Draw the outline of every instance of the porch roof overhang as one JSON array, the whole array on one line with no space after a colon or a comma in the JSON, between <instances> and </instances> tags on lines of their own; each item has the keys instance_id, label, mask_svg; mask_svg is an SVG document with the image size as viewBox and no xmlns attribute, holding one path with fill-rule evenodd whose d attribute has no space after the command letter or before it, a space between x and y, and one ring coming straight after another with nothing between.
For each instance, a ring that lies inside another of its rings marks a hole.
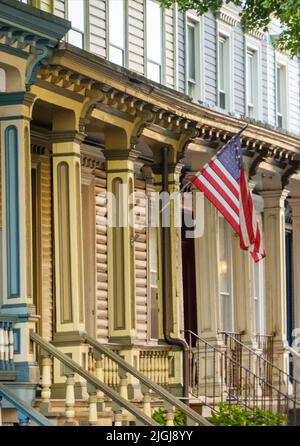
<instances>
[{"instance_id":1,"label":"porch roof overhang","mask_svg":"<svg viewBox=\"0 0 300 446\"><path fill-rule=\"evenodd\" d=\"M66 90L68 94L77 94L80 101L92 89L100 89L102 95L111 97L106 102L106 106L111 107L114 112L118 109L124 111L124 105L131 101L135 102L135 106L154 113L155 119L145 124L145 128L158 131L179 133L184 130L193 130L189 141L200 139L211 141L226 141L246 125L249 124L242 135L242 143L245 155L252 158L250 165L250 176L254 176L261 163L265 162L274 164L282 168L282 181L284 186L292 175L299 171L300 165L300 142L299 135L294 135L286 131L278 129L264 123L223 113L215 107L207 107L193 101L191 97L172 89L148 80L143 76L127 69L116 65L102 58L63 42L61 42L46 66L40 70L38 84L49 89L51 84ZM102 96L98 105L96 100L93 107L103 104Z\"/></svg>"}]
</instances>

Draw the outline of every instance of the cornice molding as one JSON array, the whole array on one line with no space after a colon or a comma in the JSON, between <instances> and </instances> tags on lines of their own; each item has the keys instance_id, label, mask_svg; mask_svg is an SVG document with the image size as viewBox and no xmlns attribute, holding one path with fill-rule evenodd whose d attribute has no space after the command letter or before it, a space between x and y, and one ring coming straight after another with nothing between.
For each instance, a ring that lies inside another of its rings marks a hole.
<instances>
[{"instance_id":1,"label":"cornice molding","mask_svg":"<svg viewBox=\"0 0 300 446\"><path fill-rule=\"evenodd\" d=\"M134 146L145 127L152 128L156 132L169 135L175 142L184 133L195 133L193 138L198 138L211 143L225 143L247 123L248 127L242 134L242 144L246 155L252 157L251 176L255 175L261 163L266 160L280 167L289 176L291 167L295 169L297 157L299 153L299 139L254 121L226 115L211 108L209 109L194 103L188 96L163 86L153 86L151 94L145 94L151 87L150 81L121 67L117 69L108 62L84 51L64 46L64 49L57 50L49 65L41 69L38 76L45 84L56 85L61 94L72 92L83 99L89 99L81 124L83 129L88 121L93 109L98 106L104 107L109 111L127 114L129 120L140 119L140 127L132 146ZM134 76L138 82L132 83L129 76ZM76 72L71 67L76 66Z\"/></svg>"},{"instance_id":2,"label":"cornice molding","mask_svg":"<svg viewBox=\"0 0 300 446\"><path fill-rule=\"evenodd\" d=\"M26 71L25 88L28 91L35 80L38 69L43 64L52 56L52 50L71 27L70 22L39 10L28 5L15 0L0 0L0 40L1 50L15 55L28 60Z\"/></svg>"}]
</instances>

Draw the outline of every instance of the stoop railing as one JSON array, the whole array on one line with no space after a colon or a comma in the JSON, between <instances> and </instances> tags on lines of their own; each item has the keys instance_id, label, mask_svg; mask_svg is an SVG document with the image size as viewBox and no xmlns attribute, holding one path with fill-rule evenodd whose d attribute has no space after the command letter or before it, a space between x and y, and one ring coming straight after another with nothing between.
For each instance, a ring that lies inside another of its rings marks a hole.
<instances>
[{"instance_id":1,"label":"stoop railing","mask_svg":"<svg viewBox=\"0 0 300 446\"><path fill-rule=\"evenodd\" d=\"M0 384L0 426L2 426L2 404L7 401L11 406L17 410L19 423L20 426L27 426L30 422L30 421L34 423L39 426L54 426L51 422L39 412L30 406L15 395L6 385Z\"/></svg>"},{"instance_id":2,"label":"stoop railing","mask_svg":"<svg viewBox=\"0 0 300 446\"><path fill-rule=\"evenodd\" d=\"M232 343L230 349L227 342L223 347L213 345L191 331L186 329L188 335L190 370L190 392L205 405L216 411L219 403L236 404L248 409L252 409L256 407L273 412L281 412L290 416L300 408L300 403L297 399L297 392L300 388L300 383L292 377L267 360L260 357L257 353L246 346L233 334L227 335ZM275 374L276 379L270 382L266 370ZM292 382L293 390L289 392ZM254 356L258 362L253 361ZM244 348L247 354L244 353Z\"/></svg>"},{"instance_id":3,"label":"stoop railing","mask_svg":"<svg viewBox=\"0 0 300 446\"><path fill-rule=\"evenodd\" d=\"M65 415L66 419L65 424L72 425L76 425L75 400L75 375L81 376L87 383L87 389L89 396L88 405L89 403L88 422L91 425L98 425L97 393L100 392L108 397L112 400L112 408L114 421L114 425L117 426L122 424L124 410L127 410L133 417L137 424L153 426L157 426L157 423L131 402L124 398L123 396L107 385L92 373L86 370L57 348L37 334L31 331L30 338L36 345L40 347L40 354L42 365L42 378L41 382L42 388L41 396L42 402L42 407L50 406L51 398L51 387L52 383L51 376L51 368L52 358L56 358L64 367L63 375L66 377L65 398Z\"/></svg>"},{"instance_id":4,"label":"stoop railing","mask_svg":"<svg viewBox=\"0 0 300 446\"><path fill-rule=\"evenodd\" d=\"M165 410L166 408L167 425L172 426L175 413L176 410L180 410L186 417L188 426L195 425L203 425L210 426L211 424L203 417L199 415L192 409L174 396L163 387L147 377L147 376L128 363L119 355L105 346L99 343L90 336L84 333L83 332L82 338L93 350L93 356L96 364L95 369L95 373L102 378L102 364L105 357L117 365L120 371L120 382L119 393L128 398L128 378L134 378L139 382L143 396L142 404L144 412L150 417L151 415L151 400L152 396L157 397L164 402Z\"/></svg>"},{"instance_id":5,"label":"stoop railing","mask_svg":"<svg viewBox=\"0 0 300 446\"><path fill-rule=\"evenodd\" d=\"M65 400L65 410L66 424L72 425L76 424L75 401L75 375L79 375L87 382L88 402L89 406L88 421L89 425L98 425L99 406L102 412L106 411L107 398L111 400L114 424L116 426L126 425L130 423L154 426L159 425L151 418L152 412L151 403L153 395L163 401L166 412L167 425L172 426L176 409L184 413L188 425L211 425L208 421L179 400L161 386L154 382L128 363L116 352L100 344L91 337L84 333L81 334L82 340L91 347L88 362L88 370L86 370L69 357L63 353L50 342L46 341L40 336L31 331L30 338L39 348L42 366L41 392L42 408L50 407L51 397L52 376L51 371L52 358L56 358L64 366L62 374L66 377ZM104 366L104 357L109 359L109 368L113 364L118 373L119 380L108 385L103 382ZM140 383L142 400L129 401L129 377L133 383L133 379Z\"/></svg>"}]
</instances>

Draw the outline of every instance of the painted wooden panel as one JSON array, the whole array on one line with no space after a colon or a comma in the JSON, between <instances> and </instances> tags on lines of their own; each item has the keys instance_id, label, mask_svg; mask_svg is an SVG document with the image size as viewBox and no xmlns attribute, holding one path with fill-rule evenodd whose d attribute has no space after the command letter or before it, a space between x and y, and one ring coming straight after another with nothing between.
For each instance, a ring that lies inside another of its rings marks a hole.
<instances>
[{"instance_id":1,"label":"painted wooden panel","mask_svg":"<svg viewBox=\"0 0 300 446\"><path fill-rule=\"evenodd\" d=\"M41 0L40 5L41 10L51 13L49 12L52 12L52 0Z\"/></svg>"},{"instance_id":2,"label":"painted wooden panel","mask_svg":"<svg viewBox=\"0 0 300 446\"><path fill-rule=\"evenodd\" d=\"M137 72L144 75L144 0L128 0L128 64L128 68Z\"/></svg>"},{"instance_id":3,"label":"painted wooden panel","mask_svg":"<svg viewBox=\"0 0 300 446\"><path fill-rule=\"evenodd\" d=\"M267 105L268 109L268 123L272 125L276 125L275 106L275 51L270 42L267 42L267 77L268 97L268 101Z\"/></svg>"},{"instance_id":4,"label":"painted wooden panel","mask_svg":"<svg viewBox=\"0 0 300 446\"><path fill-rule=\"evenodd\" d=\"M166 61L165 71L166 73L166 85L171 88L174 88L174 36L173 13L173 9L166 9L165 12L165 39Z\"/></svg>"},{"instance_id":5,"label":"painted wooden panel","mask_svg":"<svg viewBox=\"0 0 300 446\"><path fill-rule=\"evenodd\" d=\"M47 155L40 155L32 154L32 162L38 166L37 186L38 202L39 200L37 221L36 222L39 226L38 230L39 246L36 247L39 264L35 270L40 276L37 281L38 287L37 291L38 293L37 298L39 301L37 310L40 317L40 334L47 340L52 340L54 330L53 325L53 314L54 310L53 291L53 237L52 216L51 163L51 158Z\"/></svg>"},{"instance_id":6,"label":"painted wooden panel","mask_svg":"<svg viewBox=\"0 0 300 446\"><path fill-rule=\"evenodd\" d=\"M7 290L9 298L20 297L20 245L19 222L19 179L18 156L18 129L14 126L9 126L5 131L5 176L6 198L6 237L7 259Z\"/></svg>"},{"instance_id":7,"label":"painted wooden panel","mask_svg":"<svg viewBox=\"0 0 300 446\"><path fill-rule=\"evenodd\" d=\"M99 168L95 169L95 180L96 222L96 339L100 342L108 342L108 287L107 254L107 210L106 201L102 194L107 190L106 172Z\"/></svg>"},{"instance_id":8,"label":"painted wooden panel","mask_svg":"<svg viewBox=\"0 0 300 446\"><path fill-rule=\"evenodd\" d=\"M143 224L138 224L138 218L135 225L135 235L136 239L135 244L135 282L136 304L136 325L137 337L139 341L146 342L147 340L147 328L148 306L148 299L147 292L148 294L147 281L147 233ZM145 181L139 180L135 180L135 197L136 201L135 208L135 213L142 223L142 221L146 216Z\"/></svg>"},{"instance_id":9,"label":"painted wooden panel","mask_svg":"<svg viewBox=\"0 0 300 446\"><path fill-rule=\"evenodd\" d=\"M106 4L105 0L90 0L89 15L89 33L90 51L102 57L106 57Z\"/></svg>"},{"instance_id":10,"label":"painted wooden panel","mask_svg":"<svg viewBox=\"0 0 300 446\"><path fill-rule=\"evenodd\" d=\"M239 24L234 28L234 54L233 56L234 58L233 62L234 66L234 112L243 115L245 114L245 73L244 38L242 30Z\"/></svg>"},{"instance_id":11,"label":"painted wooden panel","mask_svg":"<svg viewBox=\"0 0 300 446\"><path fill-rule=\"evenodd\" d=\"M185 92L185 57L184 52L185 54L185 26L184 15L183 13L179 11L178 14L178 90L182 92Z\"/></svg>"},{"instance_id":12,"label":"painted wooden panel","mask_svg":"<svg viewBox=\"0 0 300 446\"><path fill-rule=\"evenodd\" d=\"M289 126L288 130L299 135L300 131L300 74L300 70L299 63L295 60L290 60L288 64L288 78L289 104Z\"/></svg>"},{"instance_id":13,"label":"painted wooden panel","mask_svg":"<svg viewBox=\"0 0 300 446\"><path fill-rule=\"evenodd\" d=\"M64 18L65 16L65 0L54 0L53 10L54 14L58 16L59 17Z\"/></svg>"},{"instance_id":14,"label":"painted wooden panel","mask_svg":"<svg viewBox=\"0 0 300 446\"><path fill-rule=\"evenodd\" d=\"M268 45L266 40L264 40L263 39L261 48L262 60L262 114L263 120L264 122L268 122Z\"/></svg>"},{"instance_id":15,"label":"painted wooden panel","mask_svg":"<svg viewBox=\"0 0 300 446\"><path fill-rule=\"evenodd\" d=\"M216 84L217 86L216 60L216 22L212 13L208 13L204 15L204 52L205 74L205 78L204 82L205 88L204 94L205 100L214 105L216 105L217 97Z\"/></svg>"},{"instance_id":16,"label":"painted wooden panel","mask_svg":"<svg viewBox=\"0 0 300 446\"><path fill-rule=\"evenodd\" d=\"M70 220L70 201L69 178L69 165L65 162L60 162L57 167L58 210L58 221L60 256L60 288L61 310L61 323L67 323L72 322L73 318L72 303L72 289L71 260Z\"/></svg>"}]
</instances>

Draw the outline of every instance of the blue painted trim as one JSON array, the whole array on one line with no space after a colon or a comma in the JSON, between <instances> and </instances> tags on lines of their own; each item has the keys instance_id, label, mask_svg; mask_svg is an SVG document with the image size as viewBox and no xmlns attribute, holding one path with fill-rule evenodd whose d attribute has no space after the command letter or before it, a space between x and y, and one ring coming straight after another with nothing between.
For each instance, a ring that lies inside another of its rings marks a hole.
<instances>
[{"instance_id":1,"label":"blue painted trim","mask_svg":"<svg viewBox=\"0 0 300 446\"><path fill-rule=\"evenodd\" d=\"M8 126L5 131L5 173L6 195L6 228L7 250L7 284L8 298L16 298L20 297L20 251L19 228L19 180L18 157L18 129L14 126Z\"/></svg>"},{"instance_id":2,"label":"blue painted trim","mask_svg":"<svg viewBox=\"0 0 300 446\"><path fill-rule=\"evenodd\" d=\"M30 118L27 117L22 115L16 115L14 116L0 117L0 121L9 121L22 120L26 120L30 121Z\"/></svg>"},{"instance_id":3,"label":"blue painted trim","mask_svg":"<svg viewBox=\"0 0 300 446\"><path fill-rule=\"evenodd\" d=\"M20 354L21 352L21 330L18 328L14 329L13 328L14 350L14 354Z\"/></svg>"},{"instance_id":4,"label":"blue painted trim","mask_svg":"<svg viewBox=\"0 0 300 446\"><path fill-rule=\"evenodd\" d=\"M21 104L24 102L25 92L17 92L3 93L4 92L0 93L0 105L14 105Z\"/></svg>"},{"instance_id":5,"label":"blue painted trim","mask_svg":"<svg viewBox=\"0 0 300 446\"><path fill-rule=\"evenodd\" d=\"M30 54L25 52L20 49L4 45L5 44L0 44L0 50L9 54L15 55L23 59L27 59L28 58Z\"/></svg>"}]
</instances>

